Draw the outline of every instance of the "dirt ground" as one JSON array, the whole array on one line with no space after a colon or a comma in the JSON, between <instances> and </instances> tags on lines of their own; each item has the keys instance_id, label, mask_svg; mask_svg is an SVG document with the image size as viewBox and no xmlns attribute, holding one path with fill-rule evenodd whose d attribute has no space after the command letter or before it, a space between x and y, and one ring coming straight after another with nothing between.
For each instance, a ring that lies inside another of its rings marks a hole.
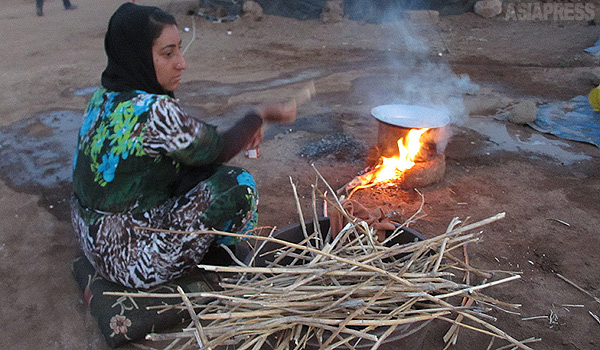
<instances>
[{"instance_id":1,"label":"dirt ground","mask_svg":"<svg viewBox=\"0 0 600 350\"><path fill-rule=\"evenodd\" d=\"M442 182L419 189L425 198L424 216L411 227L430 238L443 232L453 217L478 221L504 211L507 218L484 227L482 241L469 247L472 264L482 268L522 271L522 279L486 290L488 294L505 301L522 304L519 314L494 313L496 325L517 339L542 338L531 346L536 349L600 349L600 325L588 312L600 315L600 304L557 277L558 273L600 298L600 174L600 151L596 146L563 140L505 121L503 110L526 98L541 103L566 101L593 88L591 72L600 62L583 51L597 40L600 27L581 21L506 21L502 16L488 20L471 13L416 21L414 27L395 23L375 24L346 20L332 25L267 15L261 22L242 19L222 24L183 15L190 2L171 0L136 1L140 4L156 4L177 14L182 32L189 67L177 96L191 114L225 127L256 103L270 99L287 99L312 79L316 85L316 97L300 107L296 124L268 128L258 159L235 158L232 163L246 167L255 175L260 190L260 224L281 227L298 221L290 183L290 176L298 187L305 209L310 208L310 184L315 182L314 164L334 188L341 187L365 167L364 158L353 155L312 159L300 156L304 148L330 135L345 134L369 149L377 139L377 123L370 115L370 108L387 103L416 103L425 98L447 105L453 111L452 136L446 148L446 172ZM79 118L105 64L103 38L109 17L122 1L75 0L77 11L64 11L60 0L46 0L44 17L36 17L32 0L4 0L0 17L0 154L0 349L107 349L94 319L90 316L69 269L76 250L68 212L70 164ZM380 205L408 217L415 212L419 199L414 191L399 192ZM463 329L454 349L488 349L489 337ZM430 327L423 349L441 349L447 324L440 322ZM522 318L551 315L558 317L528 320ZM506 344L496 341L493 348Z\"/></svg>"}]
</instances>

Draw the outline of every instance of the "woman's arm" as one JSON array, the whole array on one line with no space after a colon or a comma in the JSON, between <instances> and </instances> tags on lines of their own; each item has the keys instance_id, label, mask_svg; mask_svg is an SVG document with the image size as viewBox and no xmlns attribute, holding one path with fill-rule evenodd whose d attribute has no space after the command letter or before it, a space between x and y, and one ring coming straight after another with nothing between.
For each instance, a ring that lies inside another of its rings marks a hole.
<instances>
[{"instance_id":1,"label":"woman's arm","mask_svg":"<svg viewBox=\"0 0 600 350\"><path fill-rule=\"evenodd\" d=\"M257 112L249 112L246 116L229 129L222 134L223 148L219 156L215 159L215 163L224 163L228 161L236 155L242 150L248 147L254 139L256 134L259 133L263 123L263 120Z\"/></svg>"},{"instance_id":2,"label":"woman's arm","mask_svg":"<svg viewBox=\"0 0 600 350\"><path fill-rule=\"evenodd\" d=\"M222 134L223 138L224 147L216 162L220 163L224 163L232 158L243 149L257 146L262 139L262 132L261 128L263 124L271 122L281 123L283 122L287 123L295 121L296 115L296 104L293 100L291 103L284 104L280 103L267 103L259 105L254 111L250 112L241 120L228 130Z\"/></svg>"},{"instance_id":3,"label":"woman's arm","mask_svg":"<svg viewBox=\"0 0 600 350\"><path fill-rule=\"evenodd\" d=\"M219 134L214 126L204 123L186 115L174 99L167 98L158 100L152 107L146 127L144 142L144 147L148 155L153 156L163 154L173 158L179 162L191 166L202 166L217 163L227 162L245 148L257 145L262 134L261 127L267 122L292 122L296 116L296 106L293 102L288 104L272 103L259 105L255 110L250 112L232 127L224 132Z\"/></svg>"}]
</instances>

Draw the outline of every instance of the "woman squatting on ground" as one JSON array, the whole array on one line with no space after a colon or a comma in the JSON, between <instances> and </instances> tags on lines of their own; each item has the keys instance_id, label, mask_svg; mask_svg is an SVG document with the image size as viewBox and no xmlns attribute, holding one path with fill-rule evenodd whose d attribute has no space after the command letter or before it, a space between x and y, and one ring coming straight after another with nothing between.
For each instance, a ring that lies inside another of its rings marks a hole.
<instances>
[{"instance_id":1,"label":"woman squatting on ground","mask_svg":"<svg viewBox=\"0 0 600 350\"><path fill-rule=\"evenodd\" d=\"M226 236L163 233L135 228L144 227L178 231L214 230L244 233L256 227L258 195L253 177L244 169L223 165L242 150L258 145L262 138L262 124L268 122L293 122L296 116L296 104L264 103L248 113L231 128L223 132L186 114L173 95L187 66L182 53L179 31L174 17L158 8L125 3L111 17L105 39L105 46L108 62L101 79L102 87L94 92L85 111L73 165L72 223L81 249L101 276L129 287L146 288L180 277L201 261L210 247L219 244L233 245L238 241Z\"/></svg>"}]
</instances>

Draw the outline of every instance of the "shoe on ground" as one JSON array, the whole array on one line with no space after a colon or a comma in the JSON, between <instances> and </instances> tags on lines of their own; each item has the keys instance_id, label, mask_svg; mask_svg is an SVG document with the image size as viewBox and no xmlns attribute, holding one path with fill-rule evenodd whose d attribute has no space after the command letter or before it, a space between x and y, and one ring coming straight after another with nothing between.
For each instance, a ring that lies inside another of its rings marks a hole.
<instances>
[{"instance_id":1,"label":"shoe on ground","mask_svg":"<svg viewBox=\"0 0 600 350\"><path fill-rule=\"evenodd\" d=\"M36 6L36 12L37 16L43 16L43 12L42 8L37 8Z\"/></svg>"},{"instance_id":2,"label":"shoe on ground","mask_svg":"<svg viewBox=\"0 0 600 350\"><path fill-rule=\"evenodd\" d=\"M76 10L77 8L77 6L75 5L70 5L69 7L65 7L65 10Z\"/></svg>"}]
</instances>

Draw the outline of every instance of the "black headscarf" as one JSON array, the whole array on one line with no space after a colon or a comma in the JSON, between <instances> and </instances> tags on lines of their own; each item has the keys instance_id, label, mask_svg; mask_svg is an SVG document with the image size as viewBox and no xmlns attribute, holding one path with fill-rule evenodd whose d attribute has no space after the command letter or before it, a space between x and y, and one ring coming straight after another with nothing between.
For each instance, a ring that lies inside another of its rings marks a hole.
<instances>
[{"instance_id":1,"label":"black headscarf","mask_svg":"<svg viewBox=\"0 0 600 350\"><path fill-rule=\"evenodd\" d=\"M175 18L157 7L149 6L142 6L127 2L120 6L110 19L105 39L105 49L108 59L107 67L102 74L101 83L106 89L119 92L137 90L141 90L149 93L173 95L172 91L166 91L157 80L152 57L152 47L154 39L160 34L161 26L157 24L154 18L158 17L163 19L167 18L167 24L175 24Z\"/></svg>"}]
</instances>

